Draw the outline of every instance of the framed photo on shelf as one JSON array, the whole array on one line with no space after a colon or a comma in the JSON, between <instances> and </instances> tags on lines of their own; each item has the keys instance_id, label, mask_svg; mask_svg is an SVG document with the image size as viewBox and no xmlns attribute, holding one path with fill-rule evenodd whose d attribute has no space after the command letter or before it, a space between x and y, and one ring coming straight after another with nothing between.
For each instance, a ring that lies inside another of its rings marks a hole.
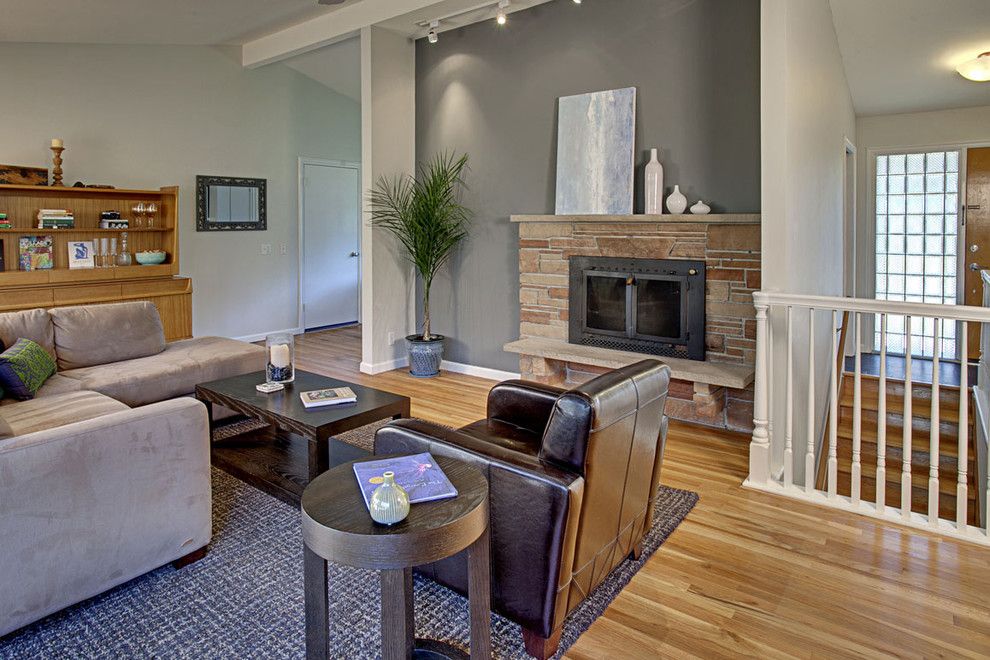
<instances>
[{"instance_id":1,"label":"framed photo on shelf","mask_svg":"<svg viewBox=\"0 0 990 660\"><path fill-rule=\"evenodd\" d=\"M93 241L69 241L67 245L68 257L68 264L70 269L90 269L95 267L93 251Z\"/></svg>"},{"instance_id":2,"label":"framed photo on shelf","mask_svg":"<svg viewBox=\"0 0 990 660\"><path fill-rule=\"evenodd\" d=\"M28 271L52 269L54 265L53 258L53 249L54 241L52 235L39 235L35 236L23 236L19 238L18 253L20 270Z\"/></svg>"}]
</instances>

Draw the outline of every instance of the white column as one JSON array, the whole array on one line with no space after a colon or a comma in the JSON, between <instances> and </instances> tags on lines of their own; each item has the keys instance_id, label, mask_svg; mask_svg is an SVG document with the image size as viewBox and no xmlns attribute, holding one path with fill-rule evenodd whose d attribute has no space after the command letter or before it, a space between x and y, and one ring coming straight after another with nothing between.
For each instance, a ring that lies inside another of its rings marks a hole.
<instances>
[{"instance_id":1,"label":"white column","mask_svg":"<svg viewBox=\"0 0 990 660\"><path fill-rule=\"evenodd\" d=\"M406 36L378 27L361 28L362 188L368 192L379 177L413 173L415 169L415 45ZM415 279L409 267L396 252L394 239L380 231L371 229L367 195L362 198L364 223L362 233L362 355L361 370L366 373L377 373L399 367L405 356L403 337L415 331ZM392 346L387 342L390 332L397 340Z\"/></svg>"},{"instance_id":2,"label":"white column","mask_svg":"<svg viewBox=\"0 0 990 660\"><path fill-rule=\"evenodd\" d=\"M750 446L750 454L749 481L755 484L766 484L770 477L770 448L768 430L768 399L767 395L768 369L767 350L768 352L767 314L768 306L759 292L754 294L756 314L756 355L754 391L754 429Z\"/></svg>"}]
</instances>

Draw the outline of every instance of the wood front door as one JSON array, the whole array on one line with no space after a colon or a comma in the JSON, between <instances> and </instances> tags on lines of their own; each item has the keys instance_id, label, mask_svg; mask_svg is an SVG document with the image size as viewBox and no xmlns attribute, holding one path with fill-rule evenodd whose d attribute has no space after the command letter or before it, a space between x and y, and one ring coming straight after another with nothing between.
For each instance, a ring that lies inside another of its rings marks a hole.
<instances>
[{"instance_id":1,"label":"wood front door","mask_svg":"<svg viewBox=\"0 0 990 660\"><path fill-rule=\"evenodd\" d=\"M965 305L983 306L983 289L980 270L990 269L990 147L967 149L966 183L964 204L965 210L965 251L963 256L965 267ZM968 356L971 361L979 360L980 324L972 323L969 328L968 339Z\"/></svg>"}]
</instances>

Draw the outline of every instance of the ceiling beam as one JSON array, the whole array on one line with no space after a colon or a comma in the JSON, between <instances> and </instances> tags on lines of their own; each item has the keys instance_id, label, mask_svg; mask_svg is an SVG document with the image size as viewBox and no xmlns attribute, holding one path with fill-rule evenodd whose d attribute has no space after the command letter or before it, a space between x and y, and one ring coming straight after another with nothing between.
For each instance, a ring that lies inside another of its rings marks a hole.
<instances>
[{"instance_id":1,"label":"ceiling beam","mask_svg":"<svg viewBox=\"0 0 990 660\"><path fill-rule=\"evenodd\" d=\"M358 35L361 28L372 25L437 4L437 0L363 0L243 44L242 49L242 65L247 68L255 68L334 43Z\"/></svg>"}]
</instances>

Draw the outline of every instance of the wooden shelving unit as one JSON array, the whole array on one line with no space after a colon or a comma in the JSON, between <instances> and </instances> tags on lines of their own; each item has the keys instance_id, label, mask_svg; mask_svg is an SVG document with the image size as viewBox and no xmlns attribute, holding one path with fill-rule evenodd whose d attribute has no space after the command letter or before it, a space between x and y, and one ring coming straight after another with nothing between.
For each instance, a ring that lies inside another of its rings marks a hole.
<instances>
[{"instance_id":1,"label":"wooden shelving unit","mask_svg":"<svg viewBox=\"0 0 990 660\"><path fill-rule=\"evenodd\" d=\"M6 271L0 273L0 312L31 308L130 300L150 300L159 308L168 339L177 339L191 336L191 280L177 276L179 263L178 216L178 188L173 186L152 190L109 189L13 185L0 185L0 213L5 213L13 228L0 230ZM119 251L121 235L126 232L130 253L148 250L164 250L168 255L165 263L158 265L117 267L86 269L68 269L67 243L71 241L116 237ZM36 236L53 236L53 269L27 271L19 269L19 237ZM139 202L154 202L159 208L153 228L99 229L101 211L115 210L133 221L132 208ZM63 208L73 210L76 226L71 229L37 229L37 213L40 208Z\"/></svg>"}]
</instances>

